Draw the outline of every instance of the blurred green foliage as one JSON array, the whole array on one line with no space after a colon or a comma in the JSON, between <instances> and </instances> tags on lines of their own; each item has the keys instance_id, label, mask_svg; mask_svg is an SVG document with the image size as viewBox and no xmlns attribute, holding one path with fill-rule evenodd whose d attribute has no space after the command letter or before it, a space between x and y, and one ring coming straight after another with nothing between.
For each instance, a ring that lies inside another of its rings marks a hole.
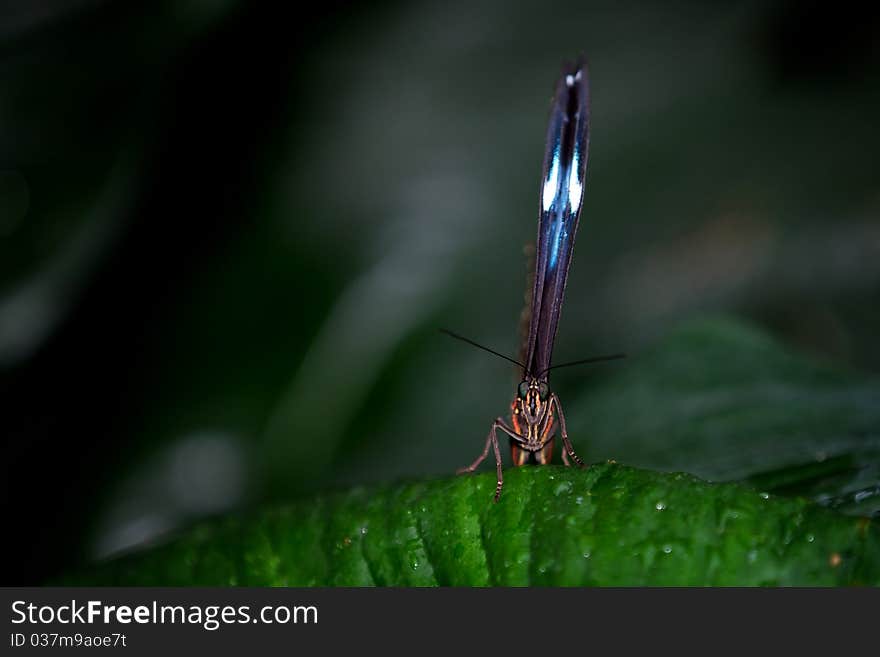
<instances>
[{"instance_id":1,"label":"blurred green foliage","mask_svg":"<svg viewBox=\"0 0 880 657\"><path fill-rule=\"evenodd\" d=\"M880 379L875 375L867 375L800 354L751 326L723 319L708 319L681 326L606 382L568 403L577 409L568 427L574 437L583 437L593 458L615 458L625 463L669 471L682 470L716 481L746 480L766 491L809 496L821 503L849 513L874 515L880 512Z\"/></svg>"}]
</instances>

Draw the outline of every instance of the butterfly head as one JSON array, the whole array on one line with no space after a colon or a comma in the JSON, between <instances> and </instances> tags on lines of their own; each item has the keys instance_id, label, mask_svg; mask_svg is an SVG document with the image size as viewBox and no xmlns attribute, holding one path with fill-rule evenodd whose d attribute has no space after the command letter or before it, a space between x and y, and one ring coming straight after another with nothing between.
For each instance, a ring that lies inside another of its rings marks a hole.
<instances>
[{"instance_id":1,"label":"butterfly head","mask_svg":"<svg viewBox=\"0 0 880 657\"><path fill-rule=\"evenodd\" d=\"M534 377L529 377L520 383L517 390L516 409L529 425L537 424L541 422L546 414L546 410L549 405L550 393L549 384Z\"/></svg>"}]
</instances>

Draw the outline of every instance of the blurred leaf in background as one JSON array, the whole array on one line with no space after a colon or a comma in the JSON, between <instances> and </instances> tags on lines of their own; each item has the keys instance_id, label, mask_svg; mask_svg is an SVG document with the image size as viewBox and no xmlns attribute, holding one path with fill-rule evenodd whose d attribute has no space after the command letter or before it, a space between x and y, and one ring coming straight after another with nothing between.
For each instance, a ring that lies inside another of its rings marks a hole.
<instances>
[{"instance_id":1,"label":"blurred leaf in background","mask_svg":"<svg viewBox=\"0 0 880 657\"><path fill-rule=\"evenodd\" d=\"M878 289L880 285L880 190L871 163L880 143L876 9L848 3L572 3L395 3L353 7L323 3L307 16L295 8L236 2L123 3L84 1L15 6L0 16L0 308L0 380L5 518L17 529L13 580L32 583L76 561L136 546L203 516L343 484L447 473L473 457L488 424L509 402L513 376L506 366L436 335L446 325L503 351L516 352L517 323L525 282L523 245L533 239L546 111L560 61L584 50L593 70L593 139L584 215L557 346L560 361L622 349L637 363L645 349L691 315L721 311L745 316L789 343L868 372L880 369ZM714 348L663 351L662 342L643 356L683 382L637 398L643 410L616 429L624 398L598 386L617 366L563 374L555 382L578 431L590 461L615 455L635 464L728 479L805 466L801 453L787 439L740 451L736 423L724 425L710 442L694 426L751 402L779 432L814 403L785 401L803 393L803 377L781 373L772 390L727 387ZM803 445L839 465L848 438L830 435L835 419L825 419ZM613 384L643 394L627 363ZM850 401L811 391L843 418ZM862 489L850 478L840 491Z\"/></svg>"}]
</instances>

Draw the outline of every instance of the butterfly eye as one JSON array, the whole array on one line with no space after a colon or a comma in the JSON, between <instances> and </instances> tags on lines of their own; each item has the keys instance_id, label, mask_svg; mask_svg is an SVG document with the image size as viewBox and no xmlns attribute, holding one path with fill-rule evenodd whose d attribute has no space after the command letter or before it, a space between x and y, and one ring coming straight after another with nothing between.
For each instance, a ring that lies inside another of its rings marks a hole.
<instances>
[{"instance_id":1,"label":"butterfly eye","mask_svg":"<svg viewBox=\"0 0 880 657\"><path fill-rule=\"evenodd\" d=\"M529 383L526 381L524 381L519 384L518 391L519 397L522 399L526 399L529 389Z\"/></svg>"},{"instance_id":2,"label":"butterfly eye","mask_svg":"<svg viewBox=\"0 0 880 657\"><path fill-rule=\"evenodd\" d=\"M539 396L541 400L546 400L549 394L549 386L545 383L539 383Z\"/></svg>"}]
</instances>

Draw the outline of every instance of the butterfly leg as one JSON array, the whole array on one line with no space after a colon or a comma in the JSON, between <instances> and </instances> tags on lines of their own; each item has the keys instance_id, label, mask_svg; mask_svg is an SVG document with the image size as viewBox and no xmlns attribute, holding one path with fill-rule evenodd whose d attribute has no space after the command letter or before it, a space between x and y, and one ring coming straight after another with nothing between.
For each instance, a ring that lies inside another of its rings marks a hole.
<instances>
[{"instance_id":1,"label":"butterfly leg","mask_svg":"<svg viewBox=\"0 0 880 657\"><path fill-rule=\"evenodd\" d=\"M496 489L494 497L496 503L499 499L503 485L502 460L496 433L497 429L500 429L515 439L519 439L519 436L510 428L506 424L502 418L498 417L493 423L488 434L483 452L480 455L473 463L468 466L459 469L456 473L460 474L473 472L482 462L488 455L490 448L493 448L496 461L497 481Z\"/></svg>"},{"instance_id":2,"label":"butterfly leg","mask_svg":"<svg viewBox=\"0 0 880 657\"><path fill-rule=\"evenodd\" d=\"M553 393L551 400L555 405L557 411L563 443L563 461L565 465L569 465L567 457L571 457L580 468L586 468L585 464L575 452L568 436L564 414L562 410L561 405L557 396Z\"/></svg>"}]
</instances>

